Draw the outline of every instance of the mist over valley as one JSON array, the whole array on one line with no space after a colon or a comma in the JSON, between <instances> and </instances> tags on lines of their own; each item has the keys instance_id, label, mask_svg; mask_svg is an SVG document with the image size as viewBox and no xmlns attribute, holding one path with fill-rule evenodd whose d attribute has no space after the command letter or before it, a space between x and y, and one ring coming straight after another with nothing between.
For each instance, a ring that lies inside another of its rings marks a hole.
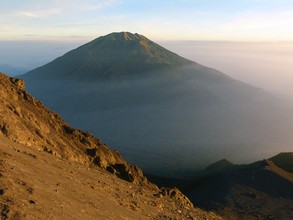
<instances>
[{"instance_id":1,"label":"mist over valley","mask_svg":"<svg viewBox=\"0 0 293 220\"><path fill-rule=\"evenodd\" d=\"M141 1L119 0L28 0L21 1L2 1L0 11L0 219L6 220L39 219L76 219L119 220L123 219L160 220L293 220L293 142L293 0L202 1L182 0Z\"/></svg>"},{"instance_id":2,"label":"mist over valley","mask_svg":"<svg viewBox=\"0 0 293 220\"><path fill-rule=\"evenodd\" d=\"M166 176L181 176L190 175L195 170L200 169L215 161L224 158L240 163L250 162L262 158L271 156L281 151L289 151L292 143L291 133L292 127L290 108L276 96L263 90L243 83L213 69L205 67L176 55L154 43L143 36L123 32L109 35L97 39L81 47L70 52L50 63L23 76L27 83L27 89L51 108L58 112L73 125L95 133L104 141L120 151L129 161L139 165L148 173Z\"/></svg>"}]
</instances>

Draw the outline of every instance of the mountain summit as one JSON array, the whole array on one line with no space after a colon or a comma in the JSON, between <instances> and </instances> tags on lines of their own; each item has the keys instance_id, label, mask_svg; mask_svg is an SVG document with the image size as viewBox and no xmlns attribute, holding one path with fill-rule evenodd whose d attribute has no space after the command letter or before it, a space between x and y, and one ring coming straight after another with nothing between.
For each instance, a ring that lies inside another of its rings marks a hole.
<instances>
[{"instance_id":1,"label":"mountain summit","mask_svg":"<svg viewBox=\"0 0 293 220\"><path fill-rule=\"evenodd\" d=\"M41 68L32 71L28 74L35 77L40 76L40 70L42 73L42 77L52 78L56 77L67 78L106 77L118 77L130 75L140 74L144 72L155 71L166 69L170 69L184 65L193 64L193 62L181 57L174 53L165 49L142 35L129 33L130 32L121 32L119 33L112 33L108 35L100 37L76 49L69 52L63 56L58 58L50 63Z\"/></svg>"},{"instance_id":2,"label":"mountain summit","mask_svg":"<svg viewBox=\"0 0 293 220\"><path fill-rule=\"evenodd\" d=\"M120 151L131 162L137 164L150 174L169 176L190 175L196 169L207 165L222 158L230 158L237 163L249 161L266 156L277 146L285 146L280 151L289 151L286 147L292 144L291 131L293 127L290 110L285 114L284 107L277 98L262 90L236 80L216 70L185 59L149 40L142 35L124 32L110 34L98 38L37 69L33 70L22 76L25 80L29 91L48 106L58 112L73 125L92 132ZM194 155L202 155L194 160Z\"/></svg>"}]
</instances>

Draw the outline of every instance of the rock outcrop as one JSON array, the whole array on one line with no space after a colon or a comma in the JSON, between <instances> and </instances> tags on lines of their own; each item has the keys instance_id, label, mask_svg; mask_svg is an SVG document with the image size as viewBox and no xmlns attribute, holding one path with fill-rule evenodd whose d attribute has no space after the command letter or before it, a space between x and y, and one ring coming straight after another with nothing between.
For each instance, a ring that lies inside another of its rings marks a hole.
<instances>
[{"instance_id":1,"label":"rock outcrop","mask_svg":"<svg viewBox=\"0 0 293 220\"><path fill-rule=\"evenodd\" d=\"M47 152L56 156L78 162L82 164L89 165L94 164L106 170L127 181L143 185L147 185L152 187L156 187L147 181L142 172L138 167L131 165L125 161L117 151L112 150L98 139L97 139L90 133L75 129L65 122L61 118L58 114L45 108L43 104L37 100L24 90L25 86L24 81L16 78L9 77L0 72L0 106L0 134L17 143L23 144L29 147L37 148L38 150Z\"/></svg>"},{"instance_id":2,"label":"rock outcrop","mask_svg":"<svg viewBox=\"0 0 293 220\"><path fill-rule=\"evenodd\" d=\"M162 187L161 190L161 194L165 196L168 196L175 200L179 205L186 207L193 208L193 204L179 189L175 187L176 188L168 188Z\"/></svg>"}]
</instances>

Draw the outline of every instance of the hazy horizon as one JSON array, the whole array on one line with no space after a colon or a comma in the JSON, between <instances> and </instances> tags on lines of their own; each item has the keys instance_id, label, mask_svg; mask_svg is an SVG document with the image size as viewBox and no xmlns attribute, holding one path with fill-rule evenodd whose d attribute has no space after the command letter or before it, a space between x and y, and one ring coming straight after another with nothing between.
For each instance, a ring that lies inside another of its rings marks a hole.
<instances>
[{"instance_id":1,"label":"hazy horizon","mask_svg":"<svg viewBox=\"0 0 293 220\"><path fill-rule=\"evenodd\" d=\"M241 42L209 41L154 41L159 44L176 53L188 59L192 60L201 64L218 70L228 75L233 78L268 91L277 95L293 100L293 90L292 86L293 80L293 76L292 72L293 66L292 60L293 56L293 42ZM8 75L15 76L26 72L44 65L69 51L78 47L88 42L88 41L77 41L0 41L0 50L7 53L0 53L0 71L7 73Z\"/></svg>"},{"instance_id":2,"label":"hazy horizon","mask_svg":"<svg viewBox=\"0 0 293 220\"><path fill-rule=\"evenodd\" d=\"M78 1L74 0L63 1L43 0L30 0L16 4L12 1L3 1L0 10L1 28L0 45L0 70L12 75L23 73L43 65L71 50L98 37L114 32L127 31L141 34L182 56L221 71L234 78L267 90L293 99L293 90L290 85L293 81L293 77L290 70L293 69L291 64L293 47L293 33L292 29L293 21L293 2L289 0L276 1L272 0L257 0L235 1L224 0L220 2L215 0L199 1L188 0L156 1L106 0L107 1L91 0Z\"/></svg>"},{"instance_id":3,"label":"hazy horizon","mask_svg":"<svg viewBox=\"0 0 293 220\"><path fill-rule=\"evenodd\" d=\"M214 68L238 80L263 89L280 96L291 99L293 100L293 90L292 86L293 80L293 76L292 72L293 68L293 42L222 42L184 41L179 42L161 42L162 45L189 59L209 67Z\"/></svg>"}]
</instances>

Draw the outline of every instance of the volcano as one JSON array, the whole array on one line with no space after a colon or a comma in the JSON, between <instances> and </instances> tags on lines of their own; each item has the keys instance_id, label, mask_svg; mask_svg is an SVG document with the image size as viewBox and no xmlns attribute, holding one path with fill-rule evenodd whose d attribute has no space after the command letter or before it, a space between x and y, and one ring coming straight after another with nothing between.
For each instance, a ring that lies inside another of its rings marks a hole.
<instances>
[{"instance_id":1,"label":"volcano","mask_svg":"<svg viewBox=\"0 0 293 220\"><path fill-rule=\"evenodd\" d=\"M120 32L100 37L71 51L47 64L20 76L25 79L28 91L38 98L72 124L97 135L107 143L119 150L126 159L132 163L138 164L142 169L151 174L163 176L181 176L188 175L194 171L222 158L230 158L237 163L248 162L273 155L281 151L289 151L292 140L290 131L293 127L292 118L290 113L279 99L263 90L233 79L225 74L214 69L203 66L193 61L188 60L162 47L142 35L125 32Z\"/></svg>"}]
</instances>

